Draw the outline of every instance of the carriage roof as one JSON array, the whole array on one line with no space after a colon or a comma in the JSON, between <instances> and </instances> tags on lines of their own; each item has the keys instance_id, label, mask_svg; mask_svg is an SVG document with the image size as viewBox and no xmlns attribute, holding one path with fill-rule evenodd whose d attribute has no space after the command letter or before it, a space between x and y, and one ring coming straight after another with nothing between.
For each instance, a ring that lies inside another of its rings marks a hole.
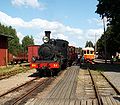
<instances>
[{"instance_id":1,"label":"carriage roof","mask_svg":"<svg viewBox=\"0 0 120 105\"><path fill-rule=\"evenodd\" d=\"M82 49L83 50L87 50L94 51L94 48L92 47L87 47Z\"/></svg>"}]
</instances>

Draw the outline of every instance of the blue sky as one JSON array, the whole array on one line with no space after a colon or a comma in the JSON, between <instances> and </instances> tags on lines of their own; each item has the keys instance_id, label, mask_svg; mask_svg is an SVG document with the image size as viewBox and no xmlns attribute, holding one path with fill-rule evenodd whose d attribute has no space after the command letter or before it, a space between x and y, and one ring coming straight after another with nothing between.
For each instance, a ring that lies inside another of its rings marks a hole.
<instances>
[{"instance_id":1,"label":"blue sky","mask_svg":"<svg viewBox=\"0 0 120 105\"><path fill-rule=\"evenodd\" d=\"M91 40L94 44L95 42L95 35L97 36L97 40L100 37L103 32L102 20L101 19L98 14L95 13L96 7L97 3L98 4L97 0L0 0L0 22L5 25L10 25L14 28L16 29L18 37L19 37L21 41L24 36L27 35L32 35L35 40L35 44L42 44L42 40L41 40L44 35L44 31L46 30L50 30L52 32L51 37L56 38L64 39L69 41L70 45L73 45L79 47L84 47L87 40Z\"/></svg>"}]
</instances>

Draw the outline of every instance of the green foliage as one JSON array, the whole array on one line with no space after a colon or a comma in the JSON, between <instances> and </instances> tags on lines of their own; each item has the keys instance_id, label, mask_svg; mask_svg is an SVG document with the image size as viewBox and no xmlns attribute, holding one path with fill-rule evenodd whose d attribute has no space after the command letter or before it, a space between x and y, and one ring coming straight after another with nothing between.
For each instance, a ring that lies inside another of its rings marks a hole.
<instances>
[{"instance_id":1,"label":"green foliage","mask_svg":"<svg viewBox=\"0 0 120 105\"><path fill-rule=\"evenodd\" d=\"M8 49L10 53L14 55L18 55L20 53L25 52L23 51L27 52L27 46L32 45L34 45L34 40L32 36L31 37L27 36L24 37L22 41L22 44L19 43L19 39L16 33L16 30L14 29L10 26L8 27L9 26L5 26L0 23L0 33L3 34L8 35L13 37L13 39L8 39Z\"/></svg>"},{"instance_id":2,"label":"green foliage","mask_svg":"<svg viewBox=\"0 0 120 105\"><path fill-rule=\"evenodd\" d=\"M8 42L8 46L9 52L13 54L13 55L17 55L19 51L20 43L19 42L19 38L17 37L16 30L14 29L12 29L11 25L9 28L9 35L13 36L13 39L9 40Z\"/></svg>"},{"instance_id":3,"label":"green foliage","mask_svg":"<svg viewBox=\"0 0 120 105\"><path fill-rule=\"evenodd\" d=\"M28 35L24 37L22 41L22 45L24 52L27 52L29 50L27 49L29 45L34 45L34 40L32 36L30 38Z\"/></svg>"},{"instance_id":4,"label":"green foliage","mask_svg":"<svg viewBox=\"0 0 120 105\"><path fill-rule=\"evenodd\" d=\"M96 13L100 14L101 17L102 15L102 19L105 15L109 20L110 22L110 20L113 21L117 22L115 21L120 19L118 18L120 13L120 0L98 0L99 4L98 2Z\"/></svg>"},{"instance_id":5,"label":"green foliage","mask_svg":"<svg viewBox=\"0 0 120 105\"><path fill-rule=\"evenodd\" d=\"M8 48L9 52L13 54L13 55L17 55L17 54L19 51L19 47L20 43L19 45L19 39L16 34L16 30L14 29L10 26L8 27L9 26L5 26L0 23L0 33L3 34L8 35L13 37L13 39L8 39Z\"/></svg>"},{"instance_id":6,"label":"green foliage","mask_svg":"<svg viewBox=\"0 0 120 105\"><path fill-rule=\"evenodd\" d=\"M82 53L82 48L80 46L78 49L78 52Z\"/></svg>"},{"instance_id":7,"label":"green foliage","mask_svg":"<svg viewBox=\"0 0 120 105\"><path fill-rule=\"evenodd\" d=\"M103 48L104 44L104 41L101 40L105 40L104 37L106 35L107 52L108 53L111 55L113 55L117 52L120 52L120 0L98 0L99 4L98 2L96 13L98 13L102 18L105 17L106 17L108 22L109 22L108 27L105 33L105 35L102 35L101 39L98 42L98 46L102 48L99 49Z\"/></svg>"},{"instance_id":8,"label":"green foliage","mask_svg":"<svg viewBox=\"0 0 120 105\"><path fill-rule=\"evenodd\" d=\"M91 41L87 41L85 47L94 47L93 43Z\"/></svg>"}]
</instances>

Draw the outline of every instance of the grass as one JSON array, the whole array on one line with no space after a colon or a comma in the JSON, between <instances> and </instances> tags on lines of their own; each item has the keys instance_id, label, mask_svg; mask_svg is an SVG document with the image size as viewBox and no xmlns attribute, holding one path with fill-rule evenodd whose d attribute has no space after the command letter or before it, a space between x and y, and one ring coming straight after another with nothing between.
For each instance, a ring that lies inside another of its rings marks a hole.
<instances>
[{"instance_id":1,"label":"grass","mask_svg":"<svg viewBox=\"0 0 120 105\"><path fill-rule=\"evenodd\" d=\"M12 66L4 67L0 68L0 77L6 76L10 76L23 72L25 72L31 68L25 66L15 65L16 66Z\"/></svg>"},{"instance_id":2,"label":"grass","mask_svg":"<svg viewBox=\"0 0 120 105\"><path fill-rule=\"evenodd\" d=\"M0 68L0 74L3 73L5 73L10 71L15 67L2 67L4 68Z\"/></svg>"}]
</instances>

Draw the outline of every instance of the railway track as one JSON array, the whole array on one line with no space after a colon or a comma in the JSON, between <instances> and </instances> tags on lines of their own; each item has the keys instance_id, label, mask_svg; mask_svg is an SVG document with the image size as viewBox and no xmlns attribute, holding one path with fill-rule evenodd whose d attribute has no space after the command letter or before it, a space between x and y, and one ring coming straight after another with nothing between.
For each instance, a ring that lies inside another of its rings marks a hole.
<instances>
[{"instance_id":1,"label":"railway track","mask_svg":"<svg viewBox=\"0 0 120 105\"><path fill-rule=\"evenodd\" d=\"M82 69L78 70L80 69L77 67L70 67L66 72L63 79L62 77L61 80L57 82L57 84L53 87L50 90L44 97L40 95L37 99L33 99L32 101L29 101L25 104L29 105L33 104L34 105L70 105L120 105L118 101L115 100L117 99L113 99L114 97L114 96L118 95L118 94L103 76L97 71L85 69L84 70ZM77 76L81 76L80 77L78 80ZM77 83L79 82L83 83L81 84ZM82 86L82 90L81 88L78 88ZM80 93L80 94L77 93L81 92ZM75 88L77 87L78 89ZM19 103L18 101L17 104ZM83 81L82 79L83 77ZM83 94L83 98L82 96ZM81 72L82 71L84 72ZM81 74L83 75L80 75ZM76 95L77 94L79 95Z\"/></svg>"},{"instance_id":2,"label":"railway track","mask_svg":"<svg viewBox=\"0 0 120 105\"><path fill-rule=\"evenodd\" d=\"M46 105L66 105L66 102L68 102L68 105L82 105L83 102L84 104L85 105L119 105L120 102L118 102L114 99L112 98L115 96L120 95L119 91L118 91L112 83L101 73L95 70L91 70L88 68L79 70L78 67L72 67L68 69L64 76L55 86L46 97L43 98L42 96L36 100L35 100L36 102L33 101L33 103L39 104L42 105L43 102ZM14 91L15 92L8 92L8 94L2 95L0 99L0 104L3 105L22 105L26 103L27 102L29 103L29 99L33 99L36 98L37 94L39 93L52 82L55 78L50 77L50 78L37 78L25 86L22 86ZM78 80L77 76L79 75L80 77ZM78 87L83 86L82 89ZM2 103L1 104L1 99L4 102ZM80 72L82 75L79 74ZM81 82L81 84L78 83ZM80 94L77 93L81 92L80 93ZM58 103L60 104L55 104ZM82 96L83 94L83 98ZM79 95L76 95L77 94ZM30 105L31 103L29 104Z\"/></svg>"},{"instance_id":3,"label":"railway track","mask_svg":"<svg viewBox=\"0 0 120 105\"><path fill-rule=\"evenodd\" d=\"M105 104L104 97L111 97L115 96L120 95L119 91L117 89L107 78L108 77L105 77L103 73L96 71L90 70L88 67L87 71L88 69L92 82L94 88L95 96L97 99L98 105L104 105ZM114 105L120 105L118 103L113 100L109 100L111 99L108 100L113 102L111 103L115 103L112 105L116 104Z\"/></svg>"},{"instance_id":4,"label":"railway track","mask_svg":"<svg viewBox=\"0 0 120 105\"><path fill-rule=\"evenodd\" d=\"M2 94L0 94L0 98L10 93L15 91L20 88L33 82L33 81L39 79L37 77L27 82L16 87L11 89L6 92Z\"/></svg>"},{"instance_id":5,"label":"railway track","mask_svg":"<svg viewBox=\"0 0 120 105\"><path fill-rule=\"evenodd\" d=\"M0 101L1 105L14 105L22 103L26 103L24 102L30 98L30 97L34 97L32 96L34 93L34 96L39 92L40 92L56 78L49 78L45 77L47 78L36 78L24 84L22 84L22 85L10 90L5 93L1 95L0 96Z\"/></svg>"}]
</instances>

